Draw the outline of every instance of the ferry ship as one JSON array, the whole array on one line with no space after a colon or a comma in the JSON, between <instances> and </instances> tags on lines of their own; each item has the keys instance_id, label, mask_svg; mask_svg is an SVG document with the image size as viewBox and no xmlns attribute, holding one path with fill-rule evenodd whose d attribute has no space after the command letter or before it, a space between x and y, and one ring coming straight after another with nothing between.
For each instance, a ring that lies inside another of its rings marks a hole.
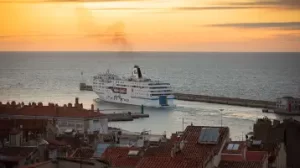
<instances>
[{"instance_id":1,"label":"ferry ship","mask_svg":"<svg viewBox=\"0 0 300 168\"><path fill-rule=\"evenodd\" d=\"M150 79L143 76L141 70L139 66L135 65L133 68L132 75L128 78L121 78L117 75L110 72L109 69L105 73L101 73L93 77L93 91L98 95L100 100L109 102L120 103L135 105L141 105L151 107L174 107L175 105L173 101L174 97L171 85L168 83L160 81L155 81Z\"/></svg>"}]
</instances>

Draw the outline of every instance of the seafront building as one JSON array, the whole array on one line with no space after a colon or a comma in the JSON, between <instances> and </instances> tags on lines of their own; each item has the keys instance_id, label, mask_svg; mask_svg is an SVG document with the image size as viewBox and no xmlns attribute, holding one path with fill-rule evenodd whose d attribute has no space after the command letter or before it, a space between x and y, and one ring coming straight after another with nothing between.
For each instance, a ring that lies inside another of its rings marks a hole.
<instances>
[{"instance_id":1,"label":"seafront building","mask_svg":"<svg viewBox=\"0 0 300 168\"><path fill-rule=\"evenodd\" d=\"M300 98L296 98L288 96L285 97L279 98L276 99L276 108L280 110L283 110L289 112L299 112L300 115Z\"/></svg>"},{"instance_id":2,"label":"seafront building","mask_svg":"<svg viewBox=\"0 0 300 168\"><path fill-rule=\"evenodd\" d=\"M100 113L99 109L95 110L93 105L91 105L91 109L83 109L83 105L78 103L78 98L75 99L75 103L73 106L70 102L68 105L60 106L56 104L50 103L46 106L41 103L37 103L33 102L26 105L23 103L9 102L5 104L0 103L0 118L5 119L45 119L53 121L59 130L59 133L76 131L77 132L82 133L86 132L91 133L97 131L101 133L106 134L108 129L108 120L106 116Z\"/></svg>"}]
</instances>

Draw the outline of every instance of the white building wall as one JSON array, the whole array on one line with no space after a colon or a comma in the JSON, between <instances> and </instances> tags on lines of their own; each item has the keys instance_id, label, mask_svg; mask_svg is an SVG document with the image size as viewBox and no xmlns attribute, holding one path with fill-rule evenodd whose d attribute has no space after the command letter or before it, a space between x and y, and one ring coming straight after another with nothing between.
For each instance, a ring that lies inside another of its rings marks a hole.
<instances>
[{"instance_id":1,"label":"white building wall","mask_svg":"<svg viewBox=\"0 0 300 168\"><path fill-rule=\"evenodd\" d=\"M288 109L288 105L289 103L288 99L282 98L278 98L276 103L276 107L280 109L284 109L287 110Z\"/></svg>"},{"instance_id":2,"label":"white building wall","mask_svg":"<svg viewBox=\"0 0 300 168\"><path fill-rule=\"evenodd\" d=\"M89 133L91 133L95 131L99 131L100 134L107 134L108 132L108 119L106 118L96 118L88 120L88 129L87 129Z\"/></svg>"},{"instance_id":3,"label":"white building wall","mask_svg":"<svg viewBox=\"0 0 300 168\"><path fill-rule=\"evenodd\" d=\"M73 129L80 132L80 133L84 133L84 120L82 119L73 119L69 118L71 119L65 118L67 119L60 119L60 117L57 121L58 129L60 133L62 133L68 129Z\"/></svg>"},{"instance_id":4,"label":"white building wall","mask_svg":"<svg viewBox=\"0 0 300 168\"><path fill-rule=\"evenodd\" d=\"M284 148L284 144L282 143L281 142L280 147L278 154L274 163L275 164L271 165L277 168L286 168L286 152Z\"/></svg>"}]
</instances>

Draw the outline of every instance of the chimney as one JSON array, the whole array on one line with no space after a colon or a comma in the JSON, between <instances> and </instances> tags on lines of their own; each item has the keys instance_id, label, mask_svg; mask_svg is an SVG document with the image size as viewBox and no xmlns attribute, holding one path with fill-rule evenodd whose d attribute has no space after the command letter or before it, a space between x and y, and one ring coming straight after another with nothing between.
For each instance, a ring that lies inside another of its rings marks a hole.
<instances>
[{"instance_id":1,"label":"chimney","mask_svg":"<svg viewBox=\"0 0 300 168\"><path fill-rule=\"evenodd\" d=\"M8 106L10 106L10 102L9 101L5 104Z\"/></svg>"},{"instance_id":2,"label":"chimney","mask_svg":"<svg viewBox=\"0 0 300 168\"><path fill-rule=\"evenodd\" d=\"M91 109L94 113L94 104L91 104Z\"/></svg>"},{"instance_id":3,"label":"chimney","mask_svg":"<svg viewBox=\"0 0 300 168\"><path fill-rule=\"evenodd\" d=\"M175 152L173 147L171 150L171 157L174 158L175 156Z\"/></svg>"},{"instance_id":4,"label":"chimney","mask_svg":"<svg viewBox=\"0 0 300 168\"><path fill-rule=\"evenodd\" d=\"M243 151L243 156L244 160L247 160L246 154L247 152L247 146L244 147L242 153ZM246 143L247 143L247 142L246 141Z\"/></svg>"},{"instance_id":5,"label":"chimney","mask_svg":"<svg viewBox=\"0 0 300 168\"><path fill-rule=\"evenodd\" d=\"M36 103L34 102L32 102L32 107L35 107L36 105Z\"/></svg>"},{"instance_id":6,"label":"chimney","mask_svg":"<svg viewBox=\"0 0 300 168\"><path fill-rule=\"evenodd\" d=\"M80 109L83 109L83 104L81 102L80 107Z\"/></svg>"},{"instance_id":7,"label":"chimney","mask_svg":"<svg viewBox=\"0 0 300 168\"><path fill-rule=\"evenodd\" d=\"M29 102L28 105L30 107L33 105Z\"/></svg>"},{"instance_id":8,"label":"chimney","mask_svg":"<svg viewBox=\"0 0 300 168\"><path fill-rule=\"evenodd\" d=\"M75 106L76 108L79 104L79 98L77 96L75 99Z\"/></svg>"},{"instance_id":9,"label":"chimney","mask_svg":"<svg viewBox=\"0 0 300 168\"><path fill-rule=\"evenodd\" d=\"M42 102L38 102L38 107L42 107L43 106Z\"/></svg>"},{"instance_id":10,"label":"chimney","mask_svg":"<svg viewBox=\"0 0 300 168\"><path fill-rule=\"evenodd\" d=\"M68 107L71 108L72 108L72 103L68 103Z\"/></svg>"},{"instance_id":11,"label":"chimney","mask_svg":"<svg viewBox=\"0 0 300 168\"><path fill-rule=\"evenodd\" d=\"M97 109L97 113L100 113L100 111L98 107Z\"/></svg>"},{"instance_id":12,"label":"chimney","mask_svg":"<svg viewBox=\"0 0 300 168\"><path fill-rule=\"evenodd\" d=\"M2 103L0 100L0 105L1 107Z\"/></svg>"},{"instance_id":13,"label":"chimney","mask_svg":"<svg viewBox=\"0 0 300 168\"><path fill-rule=\"evenodd\" d=\"M24 107L25 103L24 105L24 102L21 102L21 107Z\"/></svg>"},{"instance_id":14,"label":"chimney","mask_svg":"<svg viewBox=\"0 0 300 168\"><path fill-rule=\"evenodd\" d=\"M185 144L184 140L182 140L179 145L179 149L182 151L185 145Z\"/></svg>"}]
</instances>

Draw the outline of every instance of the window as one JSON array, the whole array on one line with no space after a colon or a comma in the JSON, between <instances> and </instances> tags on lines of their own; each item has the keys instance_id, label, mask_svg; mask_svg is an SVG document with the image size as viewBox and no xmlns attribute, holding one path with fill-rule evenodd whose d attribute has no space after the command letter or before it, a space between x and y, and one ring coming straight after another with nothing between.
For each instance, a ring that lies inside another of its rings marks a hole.
<instances>
[{"instance_id":1,"label":"window","mask_svg":"<svg viewBox=\"0 0 300 168\"><path fill-rule=\"evenodd\" d=\"M239 144L228 144L227 149L228 150L238 150L239 146L241 145Z\"/></svg>"}]
</instances>

